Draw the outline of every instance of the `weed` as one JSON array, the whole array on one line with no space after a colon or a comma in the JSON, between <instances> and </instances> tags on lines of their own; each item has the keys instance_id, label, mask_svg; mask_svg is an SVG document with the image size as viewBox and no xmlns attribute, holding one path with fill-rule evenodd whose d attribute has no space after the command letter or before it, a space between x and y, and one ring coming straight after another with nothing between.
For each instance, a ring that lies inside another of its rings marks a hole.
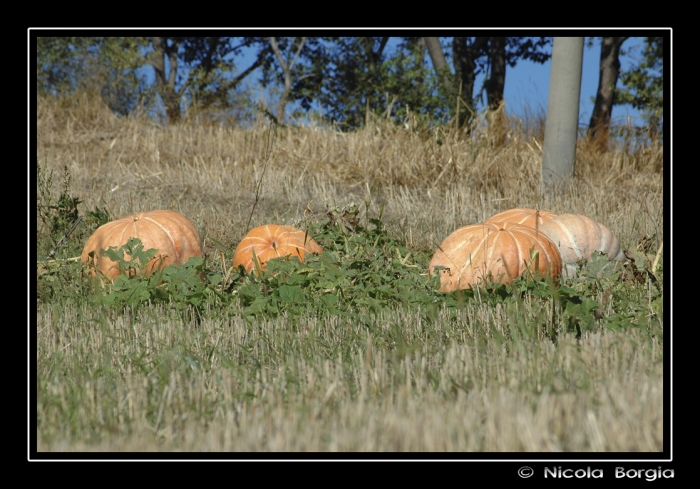
<instances>
[{"instance_id":1,"label":"weed","mask_svg":"<svg viewBox=\"0 0 700 489\"><path fill-rule=\"evenodd\" d=\"M81 216L78 207L83 201L73 196L71 192L71 175L66 165L64 169L59 197L53 196L52 187L54 175L52 169L48 170L37 161L37 212L41 225L36 231L37 249L38 256L45 256L51 259L63 246L73 253L78 250L86 235L93 232L96 228L111 220L109 213L104 209L97 207L93 210L89 210ZM82 223L82 229L78 230Z\"/></svg>"}]
</instances>

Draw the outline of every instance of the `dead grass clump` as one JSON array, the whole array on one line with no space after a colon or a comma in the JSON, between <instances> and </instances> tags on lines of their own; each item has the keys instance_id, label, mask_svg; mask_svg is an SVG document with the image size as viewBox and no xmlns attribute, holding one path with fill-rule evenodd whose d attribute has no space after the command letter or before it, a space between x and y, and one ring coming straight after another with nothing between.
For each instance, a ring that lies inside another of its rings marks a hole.
<instances>
[{"instance_id":1,"label":"dead grass clump","mask_svg":"<svg viewBox=\"0 0 700 489\"><path fill-rule=\"evenodd\" d=\"M44 131L48 133L60 130L70 129L77 130L109 130L123 125L119 117L110 110L96 91L90 90L77 92L73 94L59 97L45 96L37 97L36 115L37 122L41 121L41 126L38 127L39 132Z\"/></svg>"},{"instance_id":2,"label":"dead grass clump","mask_svg":"<svg viewBox=\"0 0 700 489\"><path fill-rule=\"evenodd\" d=\"M639 147L633 152L627 151L623 145L610 145L612 149L601 151L597 143L589 138L581 138L577 145L575 172L576 177L587 180L593 183L606 185L619 184L626 179L644 177L650 175L658 176L658 174L663 172L663 145L658 141L654 141L647 145Z\"/></svg>"}]
</instances>

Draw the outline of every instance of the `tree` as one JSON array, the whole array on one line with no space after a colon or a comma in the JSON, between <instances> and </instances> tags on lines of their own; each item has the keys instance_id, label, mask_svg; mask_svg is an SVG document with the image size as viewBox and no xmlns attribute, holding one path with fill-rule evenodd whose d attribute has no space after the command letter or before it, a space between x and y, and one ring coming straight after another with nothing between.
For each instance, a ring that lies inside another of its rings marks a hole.
<instances>
[{"instance_id":1,"label":"tree","mask_svg":"<svg viewBox=\"0 0 700 489\"><path fill-rule=\"evenodd\" d=\"M38 37L37 41L36 64L36 94L48 94L69 93L75 90L83 77L87 74L85 69L86 59L94 56L101 38L97 37Z\"/></svg>"},{"instance_id":2,"label":"tree","mask_svg":"<svg viewBox=\"0 0 700 489\"><path fill-rule=\"evenodd\" d=\"M177 123L181 118L181 112L186 105L207 109L213 107L230 108L235 99L232 95L242 80L259 67L272 62L272 51L263 38L247 37L81 37L75 38L37 38L37 93L60 95L88 88L98 90L105 101L116 113L127 114L146 98L152 100L159 93L164 106L168 123ZM255 59L244 71L237 71L236 63L243 48L259 49ZM155 74L155 87L146 83L143 67L151 65Z\"/></svg>"},{"instance_id":3,"label":"tree","mask_svg":"<svg viewBox=\"0 0 700 489\"><path fill-rule=\"evenodd\" d=\"M603 149L607 148L608 138L609 137L613 106L615 102L616 87L620 71L620 63L619 59L622 45L629 37L603 37L601 43L600 67L599 82L593 111L589 123L588 136L595 141Z\"/></svg>"},{"instance_id":4,"label":"tree","mask_svg":"<svg viewBox=\"0 0 700 489\"><path fill-rule=\"evenodd\" d=\"M169 39L158 37L150 38L154 51L154 55L150 57L150 62L155 71L156 83L160 95L165 107L168 124L179 122L181 118L181 111L180 102L185 85L181 84L179 89L176 88L179 61L178 52L182 39L175 38Z\"/></svg>"},{"instance_id":5,"label":"tree","mask_svg":"<svg viewBox=\"0 0 700 489\"><path fill-rule=\"evenodd\" d=\"M136 71L144 62L139 50L146 44L145 38L93 37L37 37L36 74L36 88L37 94L57 96L73 94L79 91L97 93L113 111L123 115L127 114L139 105L143 100L143 95L147 88L147 84L143 76Z\"/></svg>"},{"instance_id":6,"label":"tree","mask_svg":"<svg viewBox=\"0 0 700 489\"><path fill-rule=\"evenodd\" d=\"M294 37L287 43L283 42L281 46L276 37L270 37L269 42L278 64L281 70L281 74L283 89L279 99L276 114L272 116L277 123L283 123L286 117L285 108L290 98L293 87L293 82L300 82L305 78L314 75L310 74L296 75L299 71L299 66L298 62L306 41L305 36L300 39Z\"/></svg>"},{"instance_id":7,"label":"tree","mask_svg":"<svg viewBox=\"0 0 700 489\"><path fill-rule=\"evenodd\" d=\"M305 56L308 62L307 70L308 76L296 83L293 92L295 97L304 109L309 110L314 102L318 104L328 119L342 124L351 130L365 122L368 111L378 110L386 98L385 94L395 89L387 90L388 67L386 63L385 51L389 37L327 37L308 40Z\"/></svg>"},{"instance_id":8,"label":"tree","mask_svg":"<svg viewBox=\"0 0 700 489\"><path fill-rule=\"evenodd\" d=\"M502 102L505 83L506 65L514 66L522 58L542 63L550 57L547 47L551 44L551 38L467 38L405 37L399 38L377 37L327 37L323 38L308 38L300 57L299 73L305 73L304 77L294 84L289 98L298 102L305 111L313 105L319 106L327 118L350 129L363 124L370 113L402 118L408 113L437 122L450 115L461 124L466 124L475 116L478 99L475 81L480 73L487 72L485 89L495 108ZM432 70L426 63L426 52L432 62ZM278 83L282 84L283 79L278 77Z\"/></svg>"},{"instance_id":9,"label":"tree","mask_svg":"<svg viewBox=\"0 0 700 489\"><path fill-rule=\"evenodd\" d=\"M442 46L438 38L425 38L437 76L441 79L445 97L451 105L453 115L460 125L466 124L475 116L478 99L478 94L475 95L475 81L480 72L486 72L485 89L487 93L487 107L498 107L502 101L507 66L515 66L520 58L542 63L552 57L547 48L551 43L551 38L487 37L454 37L452 41L452 58L454 73L448 73L447 62Z\"/></svg>"},{"instance_id":10,"label":"tree","mask_svg":"<svg viewBox=\"0 0 700 489\"><path fill-rule=\"evenodd\" d=\"M257 68L271 62L270 57L272 52L268 44L263 42L262 38L247 37L243 38L225 37L171 37L151 37L150 41L152 46L152 52L148 59L155 72L157 89L165 106L168 125L180 122L184 94L189 93L192 100L196 100L202 109L216 105L227 106L230 99L230 92L238 87L239 83ZM234 76L232 74L236 69L236 57L244 47L250 47L256 45L260 45L256 58L246 69Z\"/></svg>"},{"instance_id":11,"label":"tree","mask_svg":"<svg viewBox=\"0 0 700 489\"><path fill-rule=\"evenodd\" d=\"M622 104L629 103L635 108L641 110L644 118L650 128L661 133L663 128L663 79L664 57L664 37L646 37L644 40L643 57L637 64L620 75L622 87L618 88L615 95L615 104Z\"/></svg>"},{"instance_id":12,"label":"tree","mask_svg":"<svg viewBox=\"0 0 700 489\"><path fill-rule=\"evenodd\" d=\"M503 95L505 87L505 79L507 58L506 53L506 37L492 37L489 43L489 59L490 71L487 78L484 83L487 95L487 103L490 110L497 110L503 101Z\"/></svg>"},{"instance_id":13,"label":"tree","mask_svg":"<svg viewBox=\"0 0 700 489\"><path fill-rule=\"evenodd\" d=\"M426 46L436 73L442 84L446 92L450 90L453 84L450 78L451 72L438 37L422 37Z\"/></svg>"},{"instance_id":14,"label":"tree","mask_svg":"<svg viewBox=\"0 0 700 489\"><path fill-rule=\"evenodd\" d=\"M261 74L260 84L266 88L279 88L280 97L272 116L282 122L287 105L296 102L303 112L319 108L327 119L349 129L362 125L370 114L403 119L409 112L431 123L444 121L451 115L463 125L473 117L482 90L474 86L476 78L482 72L486 73L485 89L491 109L502 100L507 66L514 66L521 58L542 62L550 56L546 49L550 38L507 38L335 37L309 37L301 39L289 37L144 37L140 38L74 38L71 42L56 38L40 45L37 54L37 91L75 90L76 84L86 82L97 70L86 68L87 64L103 67L104 76L98 84L113 110L126 114L145 99L162 101L168 123L175 124L182 118L182 111L195 108L231 111L240 107L242 80L255 71ZM253 54L253 60L239 68L243 49ZM146 83L144 74L153 69L155 82ZM426 53L433 60L433 70L426 62Z\"/></svg>"}]
</instances>

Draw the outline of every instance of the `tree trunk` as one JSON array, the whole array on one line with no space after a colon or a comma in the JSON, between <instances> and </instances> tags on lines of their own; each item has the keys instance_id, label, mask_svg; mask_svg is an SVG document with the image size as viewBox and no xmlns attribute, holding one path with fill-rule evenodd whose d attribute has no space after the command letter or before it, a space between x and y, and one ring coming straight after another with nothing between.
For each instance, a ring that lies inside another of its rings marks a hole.
<instances>
[{"instance_id":1,"label":"tree trunk","mask_svg":"<svg viewBox=\"0 0 700 489\"><path fill-rule=\"evenodd\" d=\"M594 107L589 124L588 135L603 151L607 149L615 90L620 71L620 64L619 57L621 46L628 37L603 37L601 45L599 84Z\"/></svg>"},{"instance_id":2,"label":"tree trunk","mask_svg":"<svg viewBox=\"0 0 700 489\"><path fill-rule=\"evenodd\" d=\"M285 111L292 88L293 77L295 70L294 66L301 52L306 39L305 37L302 37L295 55L289 65L284 58L280 50L275 37L271 37L269 40L271 47L282 69L284 78L284 88L279 100L276 115L276 123L283 124L286 117ZM290 42L290 52L294 47L296 38Z\"/></svg>"},{"instance_id":3,"label":"tree trunk","mask_svg":"<svg viewBox=\"0 0 700 489\"><path fill-rule=\"evenodd\" d=\"M416 66L420 67L424 67L425 54L427 50L427 46L424 37L419 37L414 39L413 50L415 56L415 60ZM422 75L419 75L415 81L414 90L417 98L421 96L423 92L424 80Z\"/></svg>"},{"instance_id":4,"label":"tree trunk","mask_svg":"<svg viewBox=\"0 0 700 489\"><path fill-rule=\"evenodd\" d=\"M505 83L506 63L506 37L492 37L490 41L489 57L490 61L491 72L489 77L484 84L486 89L487 94L488 106L490 110L497 110L503 100L503 95Z\"/></svg>"},{"instance_id":5,"label":"tree trunk","mask_svg":"<svg viewBox=\"0 0 700 489\"><path fill-rule=\"evenodd\" d=\"M456 91L459 103L457 106L459 109L456 114L459 118L459 124L462 125L469 123L472 119L475 113L473 99L475 80L476 61L481 53L482 47L488 40L488 37L476 37L473 43L469 45L467 37L454 37L453 44L453 54L455 73L457 76L459 86Z\"/></svg>"},{"instance_id":6,"label":"tree trunk","mask_svg":"<svg viewBox=\"0 0 700 489\"><path fill-rule=\"evenodd\" d=\"M438 37L423 37L424 41L436 73L438 77L441 81L448 94L452 87L448 74L449 68Z\"/></svg>"},{"instance_id":7,"label":"tree trunk","mask_svg":"<svg viewBox=\"0 0 700 489\"><path fill-rule=\"evenodd\" d=\"M489 54L490 73L488 79L483 83L487 93L488 109L486 113L486 118L489 124L488 140L493 147L500 147L505 144L508 131L508 122L505 113L505 104L503 95L505 83L506 61L506 37L493 37L490 39Z\"/></svg>"},{"instance_id":8,"label":"tree trunk","mask_svg":"<svg viewBox=\"0 0 700 489\"><path fill-rule=\"evenodd\" d=\"M365 58L369 72L373 75L377 74L379 61L381 58L383 51L390 37L384 37L380 38L378 50L374 52L374 38L366 38L362 44L365 51Z\"/></svg>"},{"instance_id":9,"label":"tree trunk","mask_svg":"<svg viewBox=\"0 0 700 489\"><path fill-rule=\"evenodd\" d=\"M155 53L151 64L154 68L156 76L156 84L162 99L165 106L167 121L168 125L175 124L181 120L180 100L182 96L175 90L175 85L178 63L178 55L179 41L173 41L171 46L160 37L153 37L151 40ZM167 55L170 64L168 73L166 69L165 61Z\"/></svg>"},{"instance_id":10,"label":"tree trunk","mask_svg":"<svg viewBox=\"0 0 700 489\"><path fill-rule=\"evenodd\" d=\"M438 72L448 65L441 46L438 37L423 37L424 41L427 48L436 72Z\"/></svg>"}]
</instances>

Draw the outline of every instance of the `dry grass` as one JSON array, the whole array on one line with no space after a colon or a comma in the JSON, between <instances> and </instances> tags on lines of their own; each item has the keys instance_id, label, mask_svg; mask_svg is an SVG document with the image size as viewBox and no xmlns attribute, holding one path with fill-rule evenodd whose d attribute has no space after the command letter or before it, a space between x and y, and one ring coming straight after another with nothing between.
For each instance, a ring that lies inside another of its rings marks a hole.
<instances>
[{"instance_id":1,"label":"dry grass","mask_svg":"<svg viewBox=\"0 0 700 489\"><path fill-rule=\"evenodd\" d=\"M564 336L557 344L536 338L505 345L499 339L516 313L475 305L456 321L436 321L431 335L443 341L428 340L420 316L402 316L401 311L388 312L378 323L387 329L400 324L416 349L398 355L376 345L363 327L330 319L309 318L296 325L285 319L249 325L239 317L205 319L197 326L154 309L151 317L111 316L67 306L37 306L38 391L43 393L36 411L42 430L37 441L39 451L383 452L402 451L505 451L660 452L663 447L663 341L641 330L591 333L580 340ZM379 120L352 134L319 127L278 128L270 160L265 159L270 129L263 120L248 129L191 123L167 129L142 118L120 119L85 94L72 100L37 100L37 162L60 175L66 165L72 176L72 192L87 208L104 207L114 218L160 207L181 212L190 219L203 237L205 254L229 256L243 235L255 198L255 187L267 165L258 204L249 227L270 223L295 224L306 218L322 222L329 207L369 203L373 218L383 209L383 220L410 248L431 250L458 226L478 222L511 207L537 207L557 213L581 213L610 227L625 248L632 248L647 234L657 250L663 241L663 147L657 142L632 154L623 147L602 153L582 140L578 145L575 184L559 195L542 194L539 188L542 147L541 123L509 119L505 136L481 128L469 137L444 129L427 131ZM150 372L154 364L174 366L168 371ZM186 367L190 357L200 359L196 367ZM351 360L341 361L336 351L344 351ZM73 379L97 379L78 386Z\"/></svg>"},{"instance_id":2,"label":"dry grass","mask_svg":"<svg viewBox=\"0 0 700 489\"><path fill-rule=\"evenodd\" d=\"M410 124L396 126L382 120L353 134L316 127L279 129L251 227L270 222L289 222L301 218L308 205L316 219L324 220L326 207L371 201L376 212L383 204L386 220L399 224L417 247L432 247L458 226L482 221L496 213L511 207L537 207L557 213L581 213L610 227L627 247L633 246L641 234L656 235L657 248L663 238L663 147L657 143L632 155L621 150L600 153L583 139L578 148L575 186L555 196L540 193L541 138L534 134L516 132L523 121L512 121L504 146L493 145L486 128L468 137L440 128L431 132L412 130ZM262 175L269 129L264 120L248 129L189 124L166 129L143 119L120 119L85 96L75 100L74 106L41 98L37 110L39 163L60 172L66 164L73 176L74 193L85 200L86 207L105 206L116 217L160 207L178 210L192 219L199 230L233 247L242 236L255 196L255 184Z\"/></svg>"}]
</instances>

